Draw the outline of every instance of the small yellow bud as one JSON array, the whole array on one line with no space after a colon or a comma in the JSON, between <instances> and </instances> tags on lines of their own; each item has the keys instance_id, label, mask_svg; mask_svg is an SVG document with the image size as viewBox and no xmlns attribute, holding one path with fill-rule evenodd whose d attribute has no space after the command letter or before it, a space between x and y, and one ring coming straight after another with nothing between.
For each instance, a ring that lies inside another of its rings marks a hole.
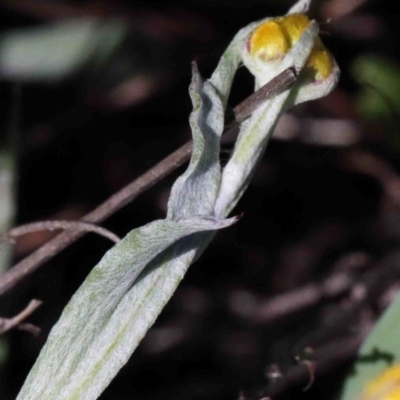
<instances>
[{"instance_id":1,"label":"small yellow bud","mask_svg":"<svg viewBox=\"0 0 400 400\"><path fill-rule=\"evenodd\" d=\"M371 381L365 388L359 400L400 400L400 365L396 365L387 369L380 375Z\"/></svg>"}]
</instances>

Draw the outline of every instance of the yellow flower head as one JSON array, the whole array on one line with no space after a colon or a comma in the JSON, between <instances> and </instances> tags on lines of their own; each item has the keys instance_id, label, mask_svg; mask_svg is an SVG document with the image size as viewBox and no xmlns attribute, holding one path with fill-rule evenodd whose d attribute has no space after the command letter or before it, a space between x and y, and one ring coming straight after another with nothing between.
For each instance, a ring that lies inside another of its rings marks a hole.
<instances>
[{"instance_id":1,"label":"yellow flower head","mask_svg":"<svg viewBox=\"0 0 400 400\"><path fill-rule=\"evenodd\" d=\"M359 400L400 400L400 365L398 364L387 369L381 374L377 377L372 380L365 388Z\"/></svg>"},{"instance_id":2,"label":"yellow flower head","mask_svg":"<svg viewBox=\"0 0 400 400\"><path fill-rule=\"evenodd\" d=\"M247 46L247 50L250 55L264 62L271 62L282 59L296 43L310 23L309 18L304 14L291 14L286 16L269 20L263 23L253 31L248 40ZM321 80L327 78L333 71L334 62L332 57L320 39L317 38L313 49L305 66L306 70L311 73L314 80Z\"/></svg>"}]
</instances>

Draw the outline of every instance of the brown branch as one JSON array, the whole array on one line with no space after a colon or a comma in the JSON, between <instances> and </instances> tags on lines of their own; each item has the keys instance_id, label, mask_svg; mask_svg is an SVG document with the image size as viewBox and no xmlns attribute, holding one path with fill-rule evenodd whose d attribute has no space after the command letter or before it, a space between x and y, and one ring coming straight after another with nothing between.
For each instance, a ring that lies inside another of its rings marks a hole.
<instances>
[{"instance_id":1,"label":"brown branch","mask_svg":"<svg viewBox=\"0 0 400 400\"><path fill-rule=\"evenodd\" d=\"M365 332L361 334L349 335L345 338L338 339L334 339L320 347L313 349L313 360L304 360L282 372L277 365L273 364L267 368L267 376L269 383L265 388L258 390L256 395L249 393L247 395L242 391L239 393L238 400L252 400L275 399L287 390L299 388L303 385L303 391L309 389L310 384L314 382L316 376L324 375L333 371L356 356L358 350L365 337ZM271 379L268 372L271 368L274 371Z\"/></svg>"},{"instance_id":2,"label":"brown branch","mask_svg":"<svg viewBox=\"0 0 400 400\"><path fill-rule=\"evenodd\" d=\"M55 220L50 221L43 221L21 225L1 234L0 235L0 242L7 241L13 241L17 237L33 232L47 230L71 230L84 233L92 232L107 238L115 243L119 243L120 238L112 232L104 228L90 223L79 221Z\"/></svg>"},{"instance_id":3,"label":"brown branch","mask_svg":"<svg viewBox=\"0 0 400 400\"><path fill-rule=\"evenodd\" d=\"M353 150L346 153L342 161L343 166L359 173L364 174L377 180L382 187L387 198L391 200L396 206L400 208L400 177L397 172L388 162L377 155L367 151Z\"/></svg>"},{"instance_id":4,"label":"brown branch","mask_svg":"<svg viewBox=\"0 0 400 400\"><path fill-rule=\"evenodd\" d=\"M126 186L88 214L83 217L82 221L90 223L99 223L123 207L171 173L189 159L192 151L192 141L189 141L135 180ZM0 275L0 295L4 294L48 260L57 254L69 245L84 235L84 232L78 231L68 231L60 234L46 243L30 255L19 262L12 268ZM283 91L289 88L297 79L297 73L294 68L288 68L239 105L234 108L234 122L239 123L247 118L259 105Z\"/></svg>"},{"instance_id":5,"label":"brown branch","mask_svg":"<svg viewBox=\"0 0 400 400\"><path fill-rule=\"evenodd\" d=\"M309 375L309 380L305 387L303 389L304 392L309 390L312 386L315 380L315 373L316 365L314 361L308 360L303 360L298 363L305 365L304 366L308 369Z\"/></svg>"},{"instance_id":6,"label":"brown branch","mask_svg":"<svg viewBox=\"0 0 400 400\"><path fill-rule=\"evenodd\" d=\"M322 375L337 368L344 363L354 358L364 338L362 335L354 335L344 339L334 340L324 346L314 350L315 354L315 359L313 362L313 372L318 375ZM309 365L301 363L293 367L283 374L282 378L278 380L267 390L267 394L273 399L285 391L298 385L310 384L310 372Z\"/></svg>"},{"instance_id":7,"label":"brown branch","mask_svg":"<svg viewBox=\"0 0 400 400\"><path fill-rule=\"evenodd\" d=\"M369 267L367 271L362 278L358 278L353 287L353 291L362 293L355 296L348 305L338 304L335 311L330 312L329 321L322 322L322 327L301 340L308 346L312 348L312 362L298 358L299 363L282 373L277 366L272 367L280 373L272 375L274 379L270 379L270 384L263 391L262 396L269 395L273 399L285 391L303 385L307 388L314 378L328 373L336 369L341 365L355 357L361 344L370 331L376 319L371 314L366 315L372 305L377 307L381 303L380 299L385 295L387 289L392 283L400 278L400 252L396 252L387 256L382 260ZM248 399L256 398L253 396Z\"/></svg>"},{"instance_id":8,"label":"brown branch","mask_svg":"<svg viewBox=\"0 0 400 400\"><path fill-rule=\"evenodd\" d=\"M24 329L22 326L25 325L25 330L29 324L25 324L21 325L22 322L30 316L42 303L42 301L37 300L33 299L24 310L15 316L11 318L0 318L0 335L14 328L21 326L22 329ZM32 327L34 326L30 325L30 330L32 333ZM37 329L39 328L34 327Z\"/></svg>"},{"instance_id":9,"label":"brown branch","mask_svg":"<svg viewBox=\"0 0 400 400\"><path fill-rule=\"evenodd\" d=\"M33 335L34 336L38 336L41 332L42 331L41 328L29 323L23 323L17 326L18 331L19 330L27 332Z\"/></svg>"},{"instance_id":10,"label":"brown branch","mask_svg":"<svg viewBox=\"0 0 400 400\"><path fill-rule=\"evenodd\" d=\"M303 311L322 302L322 301L332 299L345 293L355 284L354 275L342 272L334 274L321 283L313 283L291 291L282 294L266 300L259 305L256 318L258 323L270 323L278 319L285 317L289 317L296 313Z\"/></svg>"},{"instance_id":11,"label":"brown branch","mask_svg":"<svg viewBox=\"0 0 400 400\"><path fill-rule=\"evenodd\" d=\"M334 20L340 19L345 17L350 14L354 13L357 9L364 5L368 0L333 0L322 5L321 10L321 15L323 19Z\"/></svg>"},{"instance_id":12,"label":"brown branch","mask_svg":"<svg viewBox=\"0 0 400 400\"><path fill-rule=\"evenodd\" d=\"M375 308L379 308L381 297L385 295L389 286L400 279L400 252L396 252L386 256L386 257L373 265L370 265L364 275L358 278L351 290L347 303L339 304L336 309L329 312L329 316L318 330L303 338L303 342L312 347L317 347L321 344L334 340L339 336L347 335L352 330L356 329L359 335L365 336L370 327L372 317L371 312L371 306Z\"/></svg>"}]
</instances>

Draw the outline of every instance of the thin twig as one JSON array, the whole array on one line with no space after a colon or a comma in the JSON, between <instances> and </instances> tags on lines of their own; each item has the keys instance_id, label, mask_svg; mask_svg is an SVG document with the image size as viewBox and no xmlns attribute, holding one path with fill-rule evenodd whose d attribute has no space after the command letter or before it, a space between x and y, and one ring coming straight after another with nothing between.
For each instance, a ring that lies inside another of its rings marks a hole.
<instances>
[{"instance_id":1,"label":"thin twig","mask_svg":"<svg viewBox=\"0 0 400 400\"><path fill-rule=\"evenodd\" d=\"M302 339L305 344L314 348L319 347L321 343L325 343L347 333L352 329L356 329L363 337L368 330L371 318L369 312L372 306L377 307L379 303L379 299L385 294L388 287L400 277L400 252L396 252L386 256L386 257L375 264L370 266L363 276L359 277L352 289L347 304L339 304L336 309L331 311L323 323L320 329L311 333Z\"/></svg>"},{"instance_id":2,"label":"thin twig","mask_svg":"<svg viewBox=\"0 0 400 400\"><path fill-rule=\"evenodd\" d=\"M353 1L345 0L333 0L324 4L323 4L321 8L321 12L322 18L326 19L330 19L337 20L355 12L359 8L365 4L369 0L351 0Z\"/></svg>"},{"instance_id":3,"label":"thin twig","mask_svg":"<svg viewBox=\"0 0 400 400\"><path fill-rule=\"evenodd\" d=\"M258 306L257 315L257 323L270 323L281 318L286 318L300 312L310 308L325 300L334 298L344 294L352 287L355 282L355 278L352 274L341 272L332 275L321 283L312 283L266 300Z\"/></svg>"},{"instance_id":4,"label":"thin twig","mask_svg":"<svg viewBox=\"0 0 400 400\"><path fill-rule=\"evenodd\" d=\"M301 340L308 346L312 346L313 352L312 363L300 359L299 363L285 372L279 373L278 379L273 379L269 385L264 390L262 395L268 395L274 398L289 389L305 384L306 388L314 381L315 377L323 375L335 369L355 356L359 347L370 331L375 321L370 315L366 318L365 312L373 305L380 304L379 299L384 295L388 286L400 277L400 251L387 256L373 266L369 267L363 277L357 279L357 285L352 289L362 289L363 295L357 297L348 305L338 304L335 311L331 311L329 321L324 321L321 328Z\"/></svg>"},{"instance_id":5,"label":"thin twig","mask_svg":"<svg viewBox=\"0 0 400 400\"><path fill-rule=\"evenodd\" d=\"M189 141L132 182L126 186L92 211L84 216L81 220L85 222L94 223L99 223L116 212L167 176L189 159L192 151L192 141ZM5 293L47 261L75 241L84 235L84 232L78 231L68 231L60 234L43 245L30 255L19 262L12 268L0 275L0 295ZM294 68L288 68L261 88L257 93L252 95L238 106L234 108L234 121L237 123L246 119L258 106L279 93L289 88L297 80L297 74Z\"/></svg>"},{"instance_id":6,"label":"thin twig","mask_svg":"<svg viewBox=\"0 0 400 400\"><path fill-rule=\"evenodd\" d=\"M348 361L356 355L358 349L364 338L362 335L354 335L345 339L333 340L329 343L315 350L315 361L313 361L313 373L316 372L320 375L322 375L337 368L345 362ZM288 389L305 383L310 382L310 372L309 365L305 365L304 363L297 364L284 373L282 378L280 379L268 389L266 394L274 398Z\"/></svg>"},{"instance_id":7,"label":"thin twig","mask_svg":"<svg viewBox=\"0 0 400 400\"><path fill-rule=\"evenodd\" d=\"M2 334L18 326L34 312L35 312L38 307L42 304L42 301L41 301L34 299L28 305L24 310L15 316L11 318L0 318L0 334Z\"/></svg>"},{"instance_id":8,"label":"thin twig","mask_svg":"<svg viewBox=\"0 0 400 400\"><path fill-rule=\"evenodd\" d=\"M53 230L70 230L87 233L88 232L92 232L107 238L115 243L119 243L120 238L112 232L100 226L85 222L79 221L55 220L43 221L21 225L1 234L0 235L0 242L7 241L12 241L16 238L23 235L34 232L46 230L52 231Z\"/></svg>"},{"instance_id":9,"label":"thin twig","mask_svg":"<svg viewBox=\"0 0 400 400\"><path fill-rule=\"evenodd\" d=\"M315 380L315 373L316 365L314 361L308 360L303 360L298 363L302 364L308 369L309 373L309 380L305 387L302 389L303 391L304 392L309 390L312 386Z\"/></svg>"},{"instance_id":10,"label":"thin twig","mask_svg":"<svg viewBox=\"0 0 400 400\"><path fill-rule=\"evenodd\" d=\"M233 123L241 123L246 119L262 104L267 100L274 97L292 85L295 81L297 77L297 73L294 67L290 67L279 74L273 79L248 97L233 109L234 115L234 119ZM233 125L229 121L225 128L225 132Z\"/></svg>"},{"instance_id":11,"label":"thin twig","mask_svg":"<svg viewBox=\"0 0 400 400\"><path fill-rule=\"evenodd\" d=\"M42 330L39 327L29 323L22 323L16 327L16 329L27 332L35 336L39 336Z\"/></svg>"}]
</instances>

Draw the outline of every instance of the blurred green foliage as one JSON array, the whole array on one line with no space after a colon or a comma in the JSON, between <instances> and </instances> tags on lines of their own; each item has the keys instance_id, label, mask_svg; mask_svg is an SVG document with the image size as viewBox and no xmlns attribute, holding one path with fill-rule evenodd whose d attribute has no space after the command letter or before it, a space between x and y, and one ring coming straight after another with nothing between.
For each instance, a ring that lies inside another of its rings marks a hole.
<instances>
[{"instance_id":1,"label":"blurred green foliage","mask_svg":"<svg viewBox=\"0 0 400 400\"><path fill-rule=\"evenodd\" d=\"M0 75L1 79L24 81L53 81L63 79L78 72L89 64L93 68L100 68L125 37L127 30L126 24L119 20L100 21L95 19L85 18L44 25L39 27L21 29L4 33L0 40Z\"/></svg>"},{"instance_id":2,"label":"blurred green foliage","mask_svg":"<svg viewBox=\"0 0 400 400\"><path fill-rule=\"evenodd\" d=\"M355 60L352 67L352 74L355 80L359 82L362 86L357 98L357 104L360 114L364 119L381 120L391 120L395 114L398 118L399 114L398 104L400 103L400 67L390 60L376 55L363 55Z\"/></svg>"},{"instance_id":3,"label":"blurred green foliage","mask_svg":"<svg viewBox=\"0 0 400 400\"><path fill-rule=\"evenodd\" d=\"M345 383L342 395L340 400L356 400L362 392L364 387L387 368L400 362L400 295L398 295L376 324L373 330L365 340L360 350L352 371L350 373Z\"/></svg>"}]
</instances>

